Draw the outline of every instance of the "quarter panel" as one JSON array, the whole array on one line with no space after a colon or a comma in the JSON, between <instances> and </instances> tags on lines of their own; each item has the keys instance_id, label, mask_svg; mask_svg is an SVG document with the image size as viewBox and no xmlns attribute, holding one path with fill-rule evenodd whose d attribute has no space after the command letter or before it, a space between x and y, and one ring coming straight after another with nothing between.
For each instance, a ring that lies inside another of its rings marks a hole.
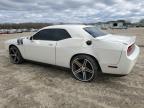
<instances>
[{"instance_id":1,"label":"quarter panel","mask_svg":"<svg viewBox=\"0 0 144 108\"><path fill-rule=\"evenodd\" d=\"M57 42L56 51L56 65L65 67L69 68L70 66L70 61L73 56L77 54L86 54L94 56L98 61L99 59L99 57L98 56L93 49L92 45L90 46L86 45L86 40L81 38L72 38L70 39L64 40Z\"/></svg>"},{"instance_id":2,"label":"quarter panel","mask_svg":"<svg viewBox=\"0 0 144 108\"><path fill-rule=\"evenodd\" d=\"M100 64L114 65L119 63L119 62L123 48L123 44L116 42L109 42L103 41L97 40L99 41L94 41L94 44L93 49L95 50L95 54L96 52L99 56Z\"/></svg>"}]
</instances>

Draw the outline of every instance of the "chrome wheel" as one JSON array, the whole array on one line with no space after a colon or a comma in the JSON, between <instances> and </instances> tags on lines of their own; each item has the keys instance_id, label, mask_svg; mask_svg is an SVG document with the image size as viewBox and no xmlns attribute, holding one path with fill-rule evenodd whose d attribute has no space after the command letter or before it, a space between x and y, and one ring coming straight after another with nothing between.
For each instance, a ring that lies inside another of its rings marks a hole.
<instances>
[{"instance_id":1,"label":"chrome wheel","mask_svg":"<svg viewBox=\"0 0 144 108\"><path fill-rule=\"evenodd\" d=\"M93 78L94 74L94 69L92 63L87 59L86 58L82 59L80 58L76 58L72 63L72 71L74 75L78 80L83 81L89 81Z\"/></svg>"},{"instance_id":2,"label":"chrome wheel","mask_svg":"<svg viewBox=\"0 0 144 108\"><path fill-rule=\"evenodd\" d=\"M9 50L10 60L12 63L18 64L22 62L22 58L20 53L18 49L16 47L12 46Z\"/></svg>"}]
</instances>

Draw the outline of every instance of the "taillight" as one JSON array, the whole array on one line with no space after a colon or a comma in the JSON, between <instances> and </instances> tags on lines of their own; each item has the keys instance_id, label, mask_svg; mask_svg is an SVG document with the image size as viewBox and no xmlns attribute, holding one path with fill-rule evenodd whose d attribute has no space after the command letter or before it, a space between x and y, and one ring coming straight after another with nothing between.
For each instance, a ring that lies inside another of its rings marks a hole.
<instances>
[{"instance_id":1,"label":"taillight","mask_svg":"<svg viewBox=\"0 0 144 108\"><path fill-rule=\"evenodd\" d=\"M133 53L134 47L136 45L133 44L129 46L127 50L127 54L128 56L131 55L132 51Z\"/></svg>"}]
</instances>

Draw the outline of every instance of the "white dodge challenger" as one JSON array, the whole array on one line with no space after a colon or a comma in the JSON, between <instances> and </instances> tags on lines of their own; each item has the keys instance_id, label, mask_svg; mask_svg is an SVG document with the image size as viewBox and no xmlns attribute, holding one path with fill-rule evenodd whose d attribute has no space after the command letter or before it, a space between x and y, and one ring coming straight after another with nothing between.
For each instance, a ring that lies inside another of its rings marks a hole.
<instances>
[{"instance_id":1,"label":"white dodge challenger","mask_svg":"<svg viewBox=\"0 0 144 108\"><path fill-rule=\"evenodd\" d=\"M16 64L20 64L21 63L25 60L29 60L60 66L68 68L71 68L72 73L75 78L81 81L88 82L86 81L91 81L95 78L97 77L99 70L104 73L126 75L131 71L135 64L137 60L140 51L138 46L135 43L135 37L131 37L119 36L114 35L105 33L99 30L95 27L94 26L76 25L54 25L56 26L51 26L43 28L36 33L32 36L28 37L23 37L15 39L9 40L5 42L7 50L9 51L10 59L11 62Z\"/></svg>"}]
</instances>

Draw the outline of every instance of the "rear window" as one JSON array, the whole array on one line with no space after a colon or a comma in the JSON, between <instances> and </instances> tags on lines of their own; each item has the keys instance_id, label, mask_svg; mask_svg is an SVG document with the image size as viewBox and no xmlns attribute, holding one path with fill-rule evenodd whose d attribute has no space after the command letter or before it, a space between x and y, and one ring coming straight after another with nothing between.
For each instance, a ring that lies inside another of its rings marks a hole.
<instances>
[{"instance_id":1,"label":"rear window","mask_svg":"<svg viewBox=\"0 0 144 108\"><path fill-rule=\"evenodd\" d=\"M95 27L87 27L83 29L85 30L85 31L89 33L89 34L95 38L96 37L98 37L106 35L107 33L104 32L100 30Z\"/></svg>"}]
</instances>

